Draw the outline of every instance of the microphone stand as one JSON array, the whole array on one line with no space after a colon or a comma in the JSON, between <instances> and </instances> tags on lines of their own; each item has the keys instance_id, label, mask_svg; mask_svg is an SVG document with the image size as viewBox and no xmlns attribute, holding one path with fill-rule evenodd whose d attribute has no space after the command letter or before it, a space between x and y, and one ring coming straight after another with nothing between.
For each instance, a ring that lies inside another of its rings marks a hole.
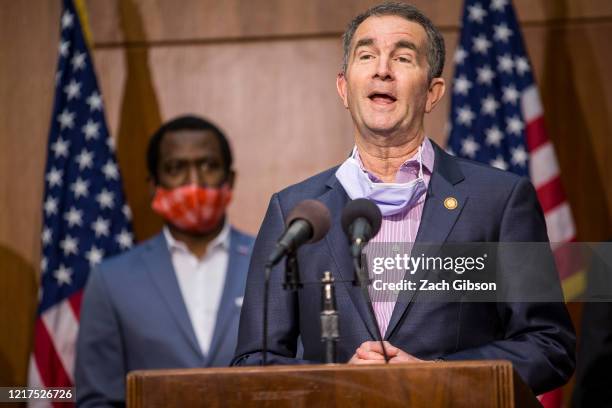
<instances>
[{"instance_id":1,"label":"microphone stand","mask_svg":"<svg viewBox=\"0 0 612 408\"><path fill-rule=\"evenodd\" d=\"M270 277L273 264L267 263L265 266L264 294L263 315L263 327L262 350L262 364L263 366L267 365L267 349L268 327L268 311L269 291Z\"/></svg>"},{"instance_id":2,"label":"microphone stand","mask_svg":"<svg viewBox=\"0 0 612 408\"><path fill-rule=\"evenodd\" d=\"M283 285L283 289L287 290L296 291L304 286L303 285L300 280L299 268L295 251L292 251L287 254L285 262L285 279ZM272 268L272 264L266 264L265 269L264 295L263 320L262 358L262 365L267 365L267 349L268 327L268 314L269 292L270 277Z\"/></svg>"},{"instance_id":3,"label":"microphone stand","mask_svg":"<svg viewBox=\"0 0 612 408\"><path fill-rule=\"evenodd\" d=\"M300 280L299 268L295 251L292 251L287 254L285 266L285 280L283 284L283 289L291 291L296 291L304 286L303 285Z\"/></svg>"},{"instance_id":4,"label":"microphone stand","mask_svg":"<svg viewBox=\"0 0 612 408\"><path fill-rule=\"evenodd\" d=\"M355 271L355 279L353 283L354 286L360 286L362 290L362 294L367 305L369 313L376 329L376 333L384 356L385 363L389 364L389 358L384 344L383 335L378 324L373 306L368 293L368 286L370 283L369 275L367 269L367 262L364 268L360 256L353 256L353 264ZM359 251L360 255L361 251Z\"/></svg>"},{"instance_id":5,"label":"microphone stand","mask_svg":"<svg viewBox=\"0 0 612 408\"><path fill-rule=\"evenodd\" d=\"M339 338L339 331L338 324L339 318L336 306L336 302L334 286L334 280L330 271L325 271L321 281L322 285L322 310L320 315L321 327L321 341L325 343L326 350L325 361L328 364L336 363L336 343Z\"/></svg>"},{"instance_id":6,"label":"microphone stand","mask_svg":"<svg viewBox=\"0 0 612 408\"><path fill-rule=\"evenodd\" d=\"M336 344L339 338L338 317L336 306L335 292L333 286L334 281L330 272L326 271L322 280L323 285L322 292L321 333L321 338L326 344L326 363L336 363ZM374 323L385 361L388 364L389 359L383 339L369 295L367 287L370 281L367 272L367 267L363 266L359 256L353 258L353 263L355 274L354 286L360 286L371 318ZM262 365L267 365L268 312L270 277L273 265L269 263L265 265L263 317L262 360ZM283 284L283 289L295 291L303 287L299 275L299 269L296 255L293 250L286 256L285 280Z\"/></svg>"}]
</instances>

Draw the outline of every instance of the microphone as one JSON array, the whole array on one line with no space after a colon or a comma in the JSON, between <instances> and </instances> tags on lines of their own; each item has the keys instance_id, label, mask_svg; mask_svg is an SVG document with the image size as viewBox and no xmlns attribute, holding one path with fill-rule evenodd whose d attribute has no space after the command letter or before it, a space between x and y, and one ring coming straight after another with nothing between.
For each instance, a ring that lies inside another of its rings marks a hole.
<instances>
[{"instance_id":1,"label":"microphone","mask_svg":"<svg viewBox=\"0 0 612 408\"><path fill-rule=\"evenodd\" d=\"M341 223L344 231L349 238L351 249L351 254L354 259L360 259L362 250L369 240L379 232L382 221L382 215L376 204L369 199L359 198L348 203L343 210L341 217Z\"/></svg>"},{"instance_id":2,"label":"microphone","mask_svg":"<svg viewBox=\"0 0 612 408\"><path fill-rule=\"evenodd\" d=\"M290 213L286 222L287 227L277 242L276 246L272 253L268 259L267 265L271 267L277 264L283 257L289 253L295 252L297 248L304 244L316 242L323 238L330 228L331 222L331 217L329 211L326 206L317 200L310 199L300 202Z\"/></svg>"},{"instance_id":3,"label":"microphone","mask_svg":"<svg viewBox=\"0 0 612 408\"><path fill-rule=\"evenodd\" d=\"M303 244L316 242L323 238L330 228L331 222L331 216L326 206L317 200L310 199L302 201L295 206L287 218L285 230L279 239L265 266L262 344L262 365L267 365L268 308L270 277L272 269L285 255L289 255L287 265L285 289L294 290L300 286L295 255L296 250Z\"/></svg>"},{"instance_id":4,"label":"microphone","mask_svg":"<svg viewBox=\"0 0 612 408\"><path fill-rule=\"evenodd\" d=\"M367 286L369 282L369 278L367 270L367 264L365 269L361 261L361 256L363 249L370 239L379 232L382 222L382 215L378 207L373 201L363 198L359 198L348 203L342 211L341 222L344 231L348 237L351 247L351 251L355 276L354 285L361 287L362 294L367 305L371 320L376 328L376 333L381 346L385 362L388 363L389 359L383 339L383 334L380 330L369 294Z\"/></svg>"}]
</instances>

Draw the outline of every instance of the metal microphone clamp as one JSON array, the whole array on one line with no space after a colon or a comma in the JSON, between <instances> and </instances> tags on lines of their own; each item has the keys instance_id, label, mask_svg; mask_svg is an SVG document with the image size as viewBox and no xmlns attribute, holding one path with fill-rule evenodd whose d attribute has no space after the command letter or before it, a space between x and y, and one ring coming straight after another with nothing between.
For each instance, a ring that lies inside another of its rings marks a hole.
<instances>
[{"instance_id":1,"label":"metal microphone clamp","mask_svg":"<svg viewBox=\"0 0 612 408\"><path fill-rule=\"evenodd\" d=\"M297 257L295 252L288 253L286 258L285 273L285 280L283 284L283 290L297 291L303 287L303 285L300 280L299 268L297 260Z\"/></svg>"}]
</instances>

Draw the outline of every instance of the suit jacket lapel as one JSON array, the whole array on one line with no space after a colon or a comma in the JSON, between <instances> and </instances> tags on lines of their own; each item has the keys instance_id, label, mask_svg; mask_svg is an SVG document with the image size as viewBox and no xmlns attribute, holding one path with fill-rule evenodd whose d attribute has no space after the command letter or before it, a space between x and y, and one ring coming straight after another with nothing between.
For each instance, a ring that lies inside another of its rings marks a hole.
<instances>
[{"instance_id":1,"label":"suit jacket lapel","mask_svg":"<svg viewBox=\"0 0 612 408\"><path fill-rule=\"evenodd\" d=\"M203 361L203 356L193 329L180 289L175 273L166 241L163 234L159 234L148 243L147 254L143 259L146 265L150 276L158 289L160 296L168 306L182 334L192 350L196 353L200 361Z\"/></svg>"},{"instance_id":2,"label":"suit jacket lapel","mask_svg":"<svg viewBox=\"0 0 612 408\"><path fill-rule=\"evenodd\" d=\"M222 346L225 335L232 320L234 314L239 313L241 306L242 297L244 296L246 277L248 270L249 255L251 250L250 245L246 244L239 233L232 228L230 238L230 243L228 264L222 296L219 307L209 353L208 364L212 361Z\"/></svg>"},{"instance_id":3,"label":"suit jacket lapel","mask_svg":"<svg viewBox=\"0 0 612 408\"><path fill-rule=\"evenodd\" d=\"M350 199L334 175L329 179L327 184L331 189L317 199L323 202L329 209L332 216L331 228L326 237L326 241L329 247L334 261L337 267L337 280L341 280L344 286L356 308L372 339L377 339L375 323L370 316L363 291L360 287L352 285L354 274L352 262L349 250L348 239L342 229L340 219L342 210ZM336 271L331 271L334 276Z\"/></svg>"},{"instance_id":4,"label":"suit jacket lapel","mask_svg":"<svg viewBox=\"0 0 612 408\"><path fill-rule=\"evenodd\" d=\"M436 251L435 246L430 244L440 244L445 242L466 203L468 196L456 188L456 184L460 183L464 178L453 157L449 155L432 142L435 152L434 170L431 177L422 217L412 253L423 253L430 256ZM402 291L399 295L385 334L385 340L390 338L415 295L416 291ZM455 198L457 202L457 207L453 209L447 209L444 203L447 198ZM404 279L415 280L424 271L419 271L413 275Z\"/></svg>"}]
</instances>

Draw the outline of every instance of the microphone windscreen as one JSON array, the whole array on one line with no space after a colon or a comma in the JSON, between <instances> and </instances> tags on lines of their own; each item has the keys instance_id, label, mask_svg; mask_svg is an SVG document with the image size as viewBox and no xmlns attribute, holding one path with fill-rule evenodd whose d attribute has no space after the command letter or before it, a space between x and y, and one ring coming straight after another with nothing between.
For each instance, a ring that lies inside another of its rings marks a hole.
<instances>
[{"instance_id":1,"label":"microphone windscreen","mask_svg":"<svg viewBox=\"0 0 612 408\"><path fill-rule=\"evenodd\" d=\"M377 205L371 200L364 198L360 198L351 201L344 207L341 217L341 222L344 232L348 235L350 235L349 229L352 223L359 218L365 218L371 226L372 230L372 237L376 236L380 229L382 221L382 215Z\"/></svg>"},{"instance_id":2,"label":"microphone windscreen","mask_svg":"<svg viewBox=\"0 0 612 408\"><path fill-rule=\"evenodd\" d=\"M311 226L313 231L313 235L307 243L317 242L325 236L330 228L331 224L331 216L329 211L326 206L319 201L311 199L307 199L297 204L290 213L285 224L288 226L293 222L299 219L307 221Z\"/></svg>"}]
</instances>

